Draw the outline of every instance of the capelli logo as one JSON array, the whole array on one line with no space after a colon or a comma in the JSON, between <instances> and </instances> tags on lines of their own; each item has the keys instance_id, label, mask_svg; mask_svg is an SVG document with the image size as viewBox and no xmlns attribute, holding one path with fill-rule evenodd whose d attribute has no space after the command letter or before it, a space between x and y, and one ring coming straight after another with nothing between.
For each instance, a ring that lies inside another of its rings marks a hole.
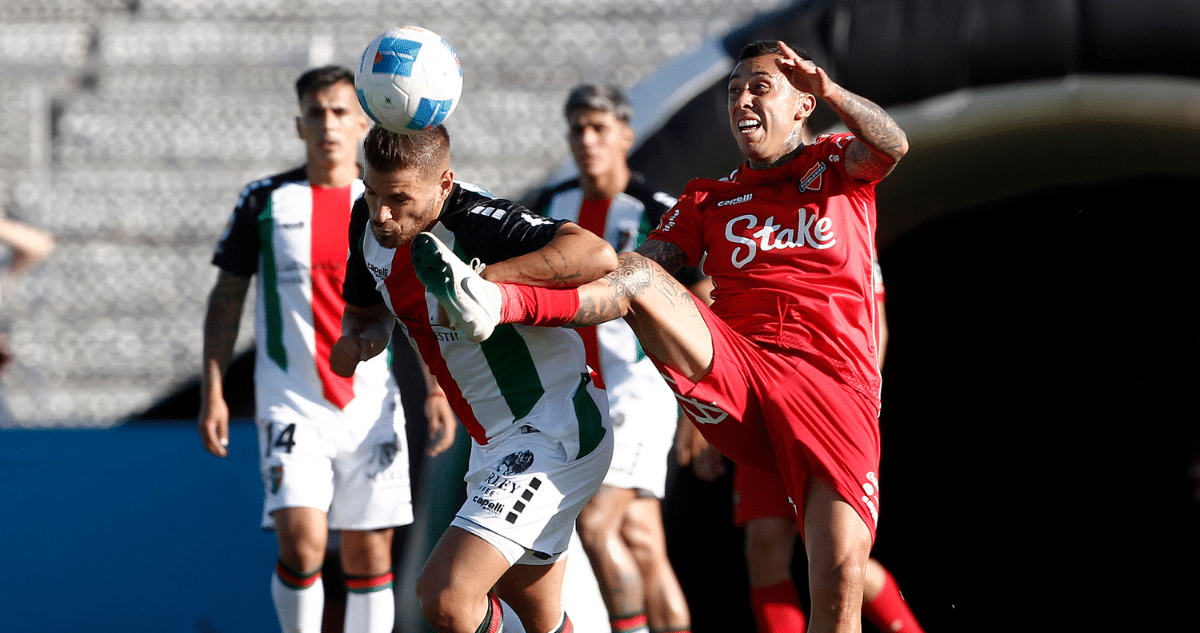
<instances>
[{"instance_id":1,"label":"capelli logo","mask_svg":"<svg viewBox=\"0 0 1200 633\"><path fill-rule=\"evenodd\" d=\"M753 193L749 193L742 195L735 198L718 202L716 206L719 207L730 206L750 201L753 197Z\"/></svg>"},{"instance_id":2,"label":"capelli logo","mask_svg":"<svg viewBox=\"0 0 1200 633\"><path fill-rule=\"evenodd\" d=\"M368 262L366 265L376 279L376 280L381 281L387 278L389 271L374 265Z\"/></svg>"}]
</instances>

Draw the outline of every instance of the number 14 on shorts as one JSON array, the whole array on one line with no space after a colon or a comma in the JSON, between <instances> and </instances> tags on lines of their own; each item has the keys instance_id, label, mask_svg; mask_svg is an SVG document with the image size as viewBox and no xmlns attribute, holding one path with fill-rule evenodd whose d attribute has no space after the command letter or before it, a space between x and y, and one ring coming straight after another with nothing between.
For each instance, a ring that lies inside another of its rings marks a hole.
<instances>
[{"instance_id":1,"label":"number 14 on shorts","mask_svg":"<svg viewBox=\"0 0 1200 633\"><path fill-rule=\"evenodd\" d=\"M296 425L294 423L285 425L276 436L275 433L276 425L272 422L266 423L266 448L265 455L269 458L274 448L283 449L284 452L291 453L295 442L294 437Z\"/></svg>"}]
</instances>

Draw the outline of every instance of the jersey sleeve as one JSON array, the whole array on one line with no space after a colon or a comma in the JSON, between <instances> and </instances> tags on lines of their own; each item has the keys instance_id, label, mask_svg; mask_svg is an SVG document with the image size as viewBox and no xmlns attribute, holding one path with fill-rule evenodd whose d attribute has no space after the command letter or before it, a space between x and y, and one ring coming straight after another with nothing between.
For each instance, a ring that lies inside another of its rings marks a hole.
<instances>
[{"instance_id":1,"label":"jersey sleeve","mask_svg":"<svg viewBox=\"0 0 1200 633\"><path fill-rule=\"evenodd\" d=\"M687 266L698 267L704 251L703 236L697 204L704 199L706 193L693 187L693 183L689 183L684 192L670 210L664 213L657 227L651 233L648 238L674 244L680 248L687 258Z\"/></svg>"},{"instance_id":2,"label":"jersey sleeve","mask_svg":"<svg viewBox=\"0 0 1200 633\"><path fill-rule=\"evenodd\" d=\"M212 260L213 264L232 274L247 277L257 273L260 248L257 223L258 211L264 204L265 180L245 186L219 240Z\"/></svg>"},{"instance_id":3,"label":"jersey sleeve","mask_svg":"<svg viewBox=\"0 0 1200 633\"><path fill-rule=\"evenodd\" d=\"M645 197L646 214L654 227L661 225L662 217L669 212L677 204L678 199L671 195L655 188L651 188L649 195ZM673 274L675 279L689 288L704 278L704 274L698 266L683 266Z\"/></svg>"},{"instance_id":4,"label":"jersey sleeve","mask_svg":"<svg viewBox=\"0 0 1200 633\"><path fill-rule=\"evenodd\" d=\"M543 217L512 201L488 197L478 193L464 190L459 193L462 197L455 205L458 210L452 218L443 218L446 224L455 234L456 241L460 246L465 259L479 258L484 264L492 264L532 252L548 244L555 236L558 230L566 221Z\"/></svg>"},{"instance_id":5,"label":"jersey sleeve","mask_svg":"<svg viewBox=\"0 0 1200 633\"><path fill-rule=\"evenodd\" d=\"M349 238L350 250L348 258L346 274L343 286L343 298L348 304L360 307L371 307L384 302L384 298L377 288L375 280L366 264L363 249L363 241L367 236L367 228L369 212L365 201L361 196L355 203L352 209L349 227Z\"/></svg>"},{"instance_id":6,"label":"jersey sleeve","mask_svg":"<svg viewBox=\"0 0 1200 633\"><path fill-rule=\"evenodd\" d=\"M845 176L849 178L846 168L845 153L851 142L855 140L857 135L847 132L832 134L827 134L817 137L813 144L821 156L827 156L831 158L827 163L832 165Z\"/></svg>"}]
</instances>

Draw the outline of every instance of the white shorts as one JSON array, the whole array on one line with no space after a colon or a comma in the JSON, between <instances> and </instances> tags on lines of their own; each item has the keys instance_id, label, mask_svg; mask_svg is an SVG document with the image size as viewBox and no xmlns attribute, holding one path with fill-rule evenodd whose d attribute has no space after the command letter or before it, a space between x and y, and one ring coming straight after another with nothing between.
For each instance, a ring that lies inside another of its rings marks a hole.
<instances>
[{"instance_id":1,"label":"white shorts","mask_svg":"<svg viewBox=\"0 0 1200 633\"><path fill-rule=\"evenodd\" d=\"M370 530L409 524L413 519L409 473L409 459L403 412L397 393L392 392L382 401L358 397L341 412L324 406L325 415L303 415L288 407L271 408L271 419L257 419L261 475L266 489L262 526L271 530L275 525L270 513L282 508L309 507L327 512L330 530Z\"/></svg>"},{"instance_id":2,"label":"white shorts","mask_svg":"<svg viewBox=\"0 0 1200 633\"><path fill-rule=\"evenodd\" d=\"M528 418L504 434L493 438L486 447L473 444L467 475L467 499L451 524L478 536L497 548L511 564L547 565L556 561L567 551L575 522L581 509L599 488L612 457L613 435L608 417L604 412L604 395L588 386L599 405L599 413L605 432L598 445L587 454L579 457L571 456L565 446L578 445L578 423L572 409L551 424L542 424L546 432L539 430L539 419ZM565 429L576 436L573 442L554 435L554 429Z\"/></svg>"},{"instance_id":3,"label":"white shorts","mask_svg":"<svg viewBox=\"0 0 1200 633\"><path fill-rule=\"evenodd\" d=\"M679 415L678 405L673 393L651 364L647 363L654 374L637 380L635 384L609 385L610 409L614 433L614 453L612 463L602 484L615 488L640 490L661 499L665 493L669 454L673 446Z\"/></svg>"}]
</instances>

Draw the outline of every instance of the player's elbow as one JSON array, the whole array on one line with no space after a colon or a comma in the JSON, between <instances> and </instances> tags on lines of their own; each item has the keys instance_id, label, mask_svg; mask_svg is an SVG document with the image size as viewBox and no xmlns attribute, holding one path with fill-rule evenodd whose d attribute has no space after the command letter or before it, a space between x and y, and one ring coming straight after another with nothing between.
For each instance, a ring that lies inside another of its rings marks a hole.
<instances>
[{"instance_id":1,"label":"player's elbow","mask_svg":"<svg viewBox=\"0 0 1200 633\"><path fill-rule=\"evenodd\" d=\"M601 278L615 270L618 265L618 258L616 253L612 246L605 241L600 240L600 242L593 250L593 254L589 261L593 262L592 267L593 280Z\"/></svg>"},{"instance_id":2,"label":"player's elbow","mask_svg":"<svg viewBox=\"0 0 1200 633\"><path fill-rule=\"evenodd\" d=\"M910 147L906 134L901 130L897 129L897 141L893 147L891 148L890 155L894 163L898 163L908 152Z\"/></svg>"}]
</instances>

